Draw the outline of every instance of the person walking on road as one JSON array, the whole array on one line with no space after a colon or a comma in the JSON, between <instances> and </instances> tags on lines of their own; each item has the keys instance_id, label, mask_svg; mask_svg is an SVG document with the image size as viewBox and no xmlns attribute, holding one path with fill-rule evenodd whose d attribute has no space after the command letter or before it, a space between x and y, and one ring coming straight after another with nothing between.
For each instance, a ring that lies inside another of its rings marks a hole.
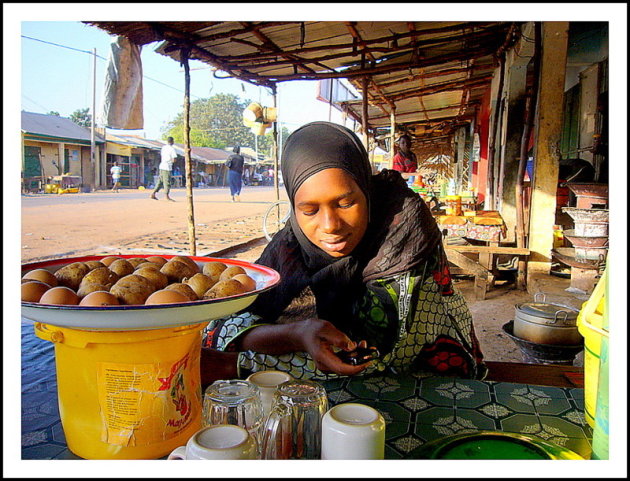
<instances>
[{"instance_id":1,"label":"person walking on road","mask_svg":"<svg viewBox=\"0 0 630 481\"><path fill-rule=\"evenodd\" d=\"M167 144L162 147L161 152L161 162L159 165L159 178L154 190L152 192L150 198L156 200L157 200L156 194L164 185L165 191L166 199L170 201L175 201L169 195L170 190L171 176L173 164L177 156L177 154L173 146L174 141L173 137L168 137Z\"/></svg>"},{"instance_id":2,"label":"person walking on road","mask_svg":"<svg viewBox=\"0 0 630 481\"><path fill-rule=\"evenodd\" d=\"M229 156L225 164L228 168L228 183L230 188L230 192L232 197L232 201L240 201L240 193L242 186L242 179L244 162L244 158L240 154L240 146L236 145L233 149L234 153Z\"/></svg>"},{"instance_id":3,"label":"person walking on road","mask_svg":"<svg viewBox=\"0 0 630 481\"><path fill-rule=\"evenodd\" d=\"M121 171L122 171L121 167L119 166L117 161L114 161L114 163L110 170L112 177L113 186L111 190L114 192L119 193Z\"/></svg>"}]
</instances>

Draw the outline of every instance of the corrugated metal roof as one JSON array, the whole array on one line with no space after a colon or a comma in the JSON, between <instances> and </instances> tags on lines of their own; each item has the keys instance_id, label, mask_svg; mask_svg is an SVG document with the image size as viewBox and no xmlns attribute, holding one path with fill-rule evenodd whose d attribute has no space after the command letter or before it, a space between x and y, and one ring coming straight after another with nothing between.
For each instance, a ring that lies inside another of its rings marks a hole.
<instances>
[{"instance_id":1,"label":"corrugated metal roof","mask_svg":"<svg viewBox=\"0 0 630 481\"><path fill-rule=\"evenodd\" d=\"M74 139L86 142L91 142L91 133L90 129L76 124L69 119L64 117L21 111L21 129L24 133L64 139ZM96 143L104 143L104 139L95 133Z\"/></svg>"}]
</instances>

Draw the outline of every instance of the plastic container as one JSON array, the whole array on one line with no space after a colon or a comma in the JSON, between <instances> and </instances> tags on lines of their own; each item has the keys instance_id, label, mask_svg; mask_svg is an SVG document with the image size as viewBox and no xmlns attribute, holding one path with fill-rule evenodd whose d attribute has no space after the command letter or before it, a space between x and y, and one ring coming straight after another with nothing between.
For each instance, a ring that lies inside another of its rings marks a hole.
<instances>
[{"instance_id":1,"label":"plastic container","mask_svg":"<svg viewBox=\"0 0 630 481\"><path fill-rule=\"evenodd\" d=\"M202 329L208 322L172 328L134 331L86 331L35 323L36 336L54 343L60 416L68 447L75 454L86 459L156 459L167 455L178 446L185 445L188 440L201 426L200 352Z\"/></svg>"},{"instance_id":2,"label":"plastic container","mask_svg":"<svg viewBox=\"0 0 630 481\"><path fill-rule=\"evenodd\" d=\"M600 358L602 338L608 337L608 329L604 327L604 313L607 308L605 295L607 280L607 267L588 300L584 303L577 318L577 324L579 332L584 338L584 395L585 417L587 422L591 427L595 427L595 419L598 391L598 383L600 367Z\"/></svg>"},{"instance_id":3,"label":"plastic container","mask_svg":"<svg viewBox=\"0 0 630 481\"><path fill-rule=\"evenodd\" d=\"M446 205L446 215L453 215L458 216L462 215L462 211L461 196L457 195L450 195L445 197Z\"/></svg>"},{"instance_id":4,"label":"plastic container","mask_svg":"<svg viewBox=\"0 0 630 481\"><path fill-rule=\"evenodd\" d=\"M609 398L608 394L609 384L609 374L608 337L603 336L601 342L600 363L598 381L596 404L595 422L593 430L592 447L592 454L591 459L596 459L605 460L609 459Z\"/></svg>"}]
</instances>

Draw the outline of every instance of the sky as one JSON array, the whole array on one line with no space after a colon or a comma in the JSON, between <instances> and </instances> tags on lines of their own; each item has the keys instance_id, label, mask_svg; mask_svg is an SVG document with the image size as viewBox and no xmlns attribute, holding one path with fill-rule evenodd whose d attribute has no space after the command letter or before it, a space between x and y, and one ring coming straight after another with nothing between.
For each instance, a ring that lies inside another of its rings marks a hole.
<instances>
[{"instance_id":1,"label":"sky","mask_svg":"<svg viewBox=\"0 0 630 481\"><path fill-rule=\"evenodd\" d=\"M627 50L627 4L545 4L497 3L486 4L400 3L355 4L341 3L294 3L268 3L155 3L87 3L65 4L3 3L3 158L3 278L5 286L14 286L3 293L4 300L18 298L16 280L20 271L20 210L15 208L20 198L20 110L43 113L53 110L66 117L79 108L92 107L92 55L72 49L91 52L95 48L99 56L107 58L112 37L95 27L80 24L81 20L127 21L132 20L240 20L247 21L276 20L449 20L472 21L506 20L610 21L611 115L616 122L611 123L611 159L620 161L611 178L611 196L614 189L621 205L627 205L626 191L627 149L626 142ZM4 413L3 472L15 476L94 476L106 469L109 475L114 475L112 463L93 461L88 467L83 463L20 463L20 424L14 411L20 404L19 345L19 308L16 302L3 302L3 357ZM161 135L160 128L182 109L184 76L178 62L153 52L156 44L143 47L145 136L155 139ZM311 120L328 120L329 110L325 103L315 100L316 82L287 82L279 84L279 120L291 130ZM395 461L371 465L367 472L357 463L333 464L323 466L305 461L299 464L305 471L332 476L342 473L389 477L393 474L411 476L438 474L424 463ZM266 90L239 81L212 79L209 69L191 70L191 100L223 91L271 105ZM611 443L611 451L616 453L617 463L528 465L528 474L546 476L575 474L598 477L623 464L626 439L619 443ZM624 218L610 224L610 237L621 241L610 242L611 276L624 276L622 282L613 282L610 287L610 298L627 300L624 268L627 254L627 227ZM619 340L625 339L626 306L623 302L613 302L610 307L619 337L611 337L611 361L622 374L627 367L627 354ZM115 464L125 468L124 475L137 474L160 477L185 474L199 477L199 472L179 463L159 463L159 473L150 464L121 462ZM100 109L107 62L97 58L96 69L97 115ZM239 467L239 474L274 476L274 466L256 463L249 468ZM475 466L463 462L448 466L448 476L467 476ZM611 385L611 399L626 399L624 376ZM625 425L625 401L610 405L616 424ZM491 462L495 472L514 472L512 463ZM55 46L22 37L22 35L65 46ZM340 114L333 110L332 120L339 122ZM193 62L190 68L206 65Z\"/></svg>"}]
</instances>

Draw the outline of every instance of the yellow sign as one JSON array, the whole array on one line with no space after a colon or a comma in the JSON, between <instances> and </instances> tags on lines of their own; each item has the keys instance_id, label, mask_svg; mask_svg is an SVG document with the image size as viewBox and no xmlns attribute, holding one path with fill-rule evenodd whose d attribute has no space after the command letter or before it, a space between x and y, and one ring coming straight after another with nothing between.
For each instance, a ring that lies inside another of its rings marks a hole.
<instances>
[{"instance_id":1,"label":"yellow sign","mask_svg":"<svg viewBox=\"0 0 630 481\"><path fill-rule=\"evenodd\" d=\"M106 144L106 153L109 154L125 156L131 156L131 147L126 145L118 144L108 141Z\"/></svg>"}]
</instances>

